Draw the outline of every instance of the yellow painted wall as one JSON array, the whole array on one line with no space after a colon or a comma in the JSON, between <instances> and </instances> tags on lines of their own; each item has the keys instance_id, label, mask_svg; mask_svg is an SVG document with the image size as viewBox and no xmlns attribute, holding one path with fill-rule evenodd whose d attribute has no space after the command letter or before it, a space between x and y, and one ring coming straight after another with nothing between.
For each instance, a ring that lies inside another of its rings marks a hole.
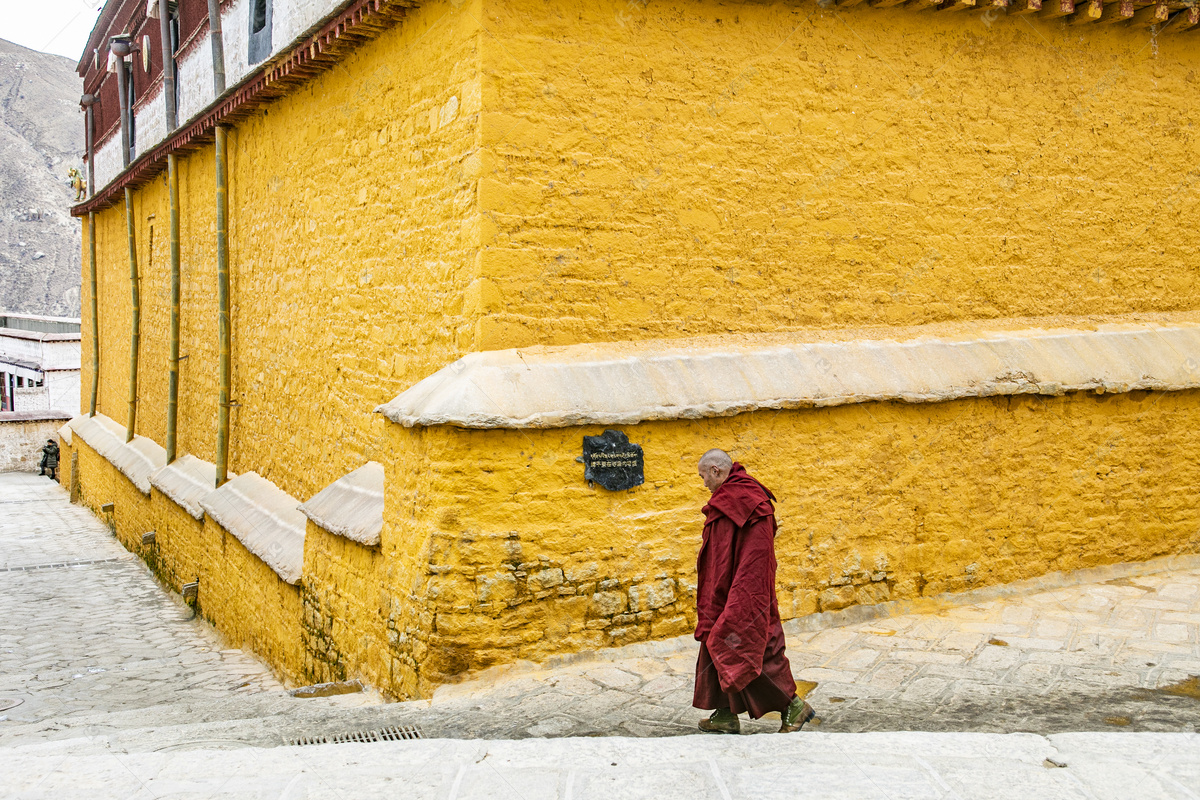
<instances>
[{"instance_id":1,"label":"yellow painted wall","mask_svg":"<svg viewBox=\"0 0 1200 800\"><path fill-rule=\"evenodd\" d=\"M204 546L208 559L200 584L198 602L201 615L215 625L234 645L252 650L264 658L286 681L302 682L304 671L304 650L301 632L302 605L299 587L286 584L262 561L248 550L232 535L206 515L203 532Z\"/></svg>"},{"instance_id":2,"label":"yellow painted wall","mask_svg":"<svg viewBox=\"0 0 1200 800\"><path fill-rule=\"evenodd\" d=\"M151 498L141 493L134 484L79 437L75 436L71 448L60 447L60 459L68 463L73 452L79 452L79 465L80 501L108 524L114 535L126 549L140 554L142 533L155 529L157 521L151 507ZM102 506L109 503L114 504L111 512L102 512Z\"/></svg>"},{"instance_id":3,"label":"yellow painted wall","mask_svg":"<svg viewBox=\"0 0 1200 800\"><path fill-rule=\"evenodd\" d=\"M775 3L445 0L423 4L393 30L236 126L230 136L234 399L230 469L258 472L301 501L371 458L385 464L388 485L382 546L366 549L309 526L302 591L288 586L211 521L193 525L164 497L144 498L84 444L78 444L84 501L94 508L117 497L116 532L136 552L142 529L162 530L158 566L172 586L199 569L203 612L236 641L258 649L287 676L320 679L361 676L400 697L416 696L470 668L688 632L693 621L694 563L704 496L694 461L708 446L726 446L780 495L780 600L784 616L989 585L1045 573L1200 549L1186 487L1195 485L1197 392L971 400L928 405L879 404L638 425L624 429L646 449L647 485L627 494L587 488L575 458L590 427L543 431L408 430L385 422L372 409L466 352L522 345L867 325L1196 309L1197 117L1191 100L1200 54L1187 41L1114 26L1082 28L1036 19ZM179 451L214 461L217 375L212 147L180 157L184 292ZM165 442L167 305L165 175L134 193L143 302L140 434ZM123 424L127 411L129 290L124 207L98 213L102 365L100 410ZM84 391L88 394L90 321L84 314Z\"/></svg>"},{"instance_id":4,"label":"yellow painted wall","mask_svg":"<svg viewBox=\"0 0 1200 800\"><path fill-rule=\"evenodd\" d=\"M152 488L151 503L156 535L155 545L151 548L143 548L142 554L162 581L174 591L181 591L183 585L198 580L214 566L205 545L204 520L197 520L164 494Z\"/></svg>"},{"instance_id":5,"label":"yellow painted wall","mask_svg":"<svg viewBox=\"0 0 1200 800\"><path fill-rule=\"evenodd\" d=\"M971 12L932 14L915 9L831 8L800 2L494 0L484 6L481 204L488 317L480 321L479 349L718 333L1033 316L1192 309L1200 300L1194 219L1200 210L1200 114L1192 100L1200 74L1200 53L1186 36L1152 38L1148 28L1066 25L1064 21Z\"/></svg>"},{"instance_id":6,"label":"yellow painted wall","mask_svg":"<svg viewBox=\"0 0 1200 800\"><path fill-rule=\"evenodd\" d=\"M691 632L694 621L695 566L707 493L696 474L696 461L708 447L725 447L779 497L778 594L784 619L844 607L990 586L1052 572L1200 551L1200 515L1189 493L1200 479L1200 454L1192 431L1200 421L1200 391L975 399L933 404L872 403L811 410L749 413L720 419L644 423L620 428L645 449L645 485L620 494L587 486L579 462L583 436L602 433L601 427L506 431L395 429L396 449L420 452L412 471L436 477L428 491L415 494L411 519L392 521L415 542L426 569L416 595L424 598L431 626L411 629L429 648L418 678L424 689L466 669Z\"/></svg>"},{"instance_id":7,"label":"yellow painted wall","mask_svg":"<svg viewBox=\"0 0 1200 800\"><path fill-rule=\"evenodd\" d=\"M366 546L333 534L310 522L306 531L302 590L305 673L312 681L337 681L360 677L375 686L391 685L391 659L388 653L389 638L394 642L398 634L387 626L384 608L383 567L380 548Z\"/></svg>"},{"instance_id":8,"label":"yellow painted wall","mask_svg":"<svg viewBox=\"0 0 1200 800\"><path fill-rule=\"evenodd\" d=\"M427 4L332 69L233 127L229 137L230 260L233 338L233 399L230 470L255 471L302 500L373 457L383 434L384 422L372 409L472 347L476 310L465 298L478 273L478 222L474 177L468 165L477 147L479 3L443 2ZM178 451L214 462L218 370L213 149L211 145L180 157L182 312ZM164 445L169 321L168 200L165 171L133 194L143 298L138 432ZM130 289L124 203L96 215L102 355L100 411L125 424L127 411ZM84 400L90 395L90 356L84 374ZM90 290L85 280L84 308L90 308Z\"/></svg>"}]
</instances>

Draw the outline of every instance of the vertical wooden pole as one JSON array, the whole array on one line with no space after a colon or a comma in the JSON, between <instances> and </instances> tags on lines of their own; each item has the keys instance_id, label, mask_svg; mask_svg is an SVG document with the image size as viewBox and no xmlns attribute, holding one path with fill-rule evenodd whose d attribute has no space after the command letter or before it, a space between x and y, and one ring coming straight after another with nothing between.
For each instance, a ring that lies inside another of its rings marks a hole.
<instances>
[{"instance_id":1,"label":"vertical wooden pole","mask_svg":"<svg viewBox=\"0 0 1200 800\"><path fill-rule=\"evenodd\" d=\"M130 363L128 406L127 442L132 440L135 434L137 403L139 351L140 341L140 298L132 192L127 185L124 190L127 225L131 288Z\"/></svg>"},{"instance_id":2,"label":"vertical wooden pole","mask_svg":"<svg viewBox=\"0 0 1200 800\"><path fill-rule=\"evenodd\" d=\"M96 415L99 377L100 353L99 338L98 301L97 295L98 289L96 252L95 213L89 212L88 221L91 318L92 352L91 385L90 405L89 412L92 417Z\"/></svg>"},{"instance_id":3,"label":"vertical wooden pole","mask_svg":"<svg viewBox=\"0 0 1200 800\"><path fill-rule=\"evenodd\" d=\"M171 43L170 6L170 0L158 0L163 71L163 91L165 104L167 128L169 132L174 130L177 125L177 118L175 92L176 70L173 49Z\"/></svg>"},{"instance_id":4,"label":"vertical wooden pole","mask_svg":"<svg viewBox=\"0 0 1200 800\"><path fill-rule=\"evenodd\" d=\"M219 375L219 393L216 468L216 486L220 487L228 478L228 465L231 369L230 353L231 345L228 251L227 176L227 126L218 124L215 131L216 169L216 212L217 234L218 299Z\"/></svg>"},{"instance_id":5,"label":"vertical wooden pole","mask_svg":"<svg viewBox=\"0 0 1200 800\"><path fill-rule=\"evenodd\" d=\"M118 88L118 96L121 118L120 124L122 145L122 165L127 168L130 162L130 139L129 122L131 98L128 97L126 72L127 66L123 57L116 57Z\"/></svg>"},{"instance_id":6,"label":"vertical wooden pole","mask_svg":"<svg viewBox=\"0 0 1200 800\"><path fill-rule=\"evenodd\" d=\"M94 185L95 181L94 166L94 111L93 107L95 102L94 95L85 95L88 101L86 107L86 129L88 170L87 179L87 197L91 198L94 194Z\"/></svg>"},{"instance_id":7,"label":"vertical wooden pole","mask_svg":"<svg viewBox=\"0 0 1200 800\"><path fill-rule=\"evenodd\" d=\"M169 369L166 441L166 457L168 464L176 459L179 367L180 313L180 251L178 181L176 155L170 152L167 158L169 198L171 293Z\"/></svg>"},{"instance_id":8,"label":"vertical wooden pole","mask_svg":"<svg viewBox=\"0 0 1200 800\"><path fill-rule=\"evenodd\" d=\"M215 95L219 96L225 92L226 83L220 10L220 0L208 0L208 8L210 28L210 39L213 69Z\"/></svg>"},{"instance_id":9,"label":"vertical wooden pole","mask_svg":"<svg viewBox=\"0 0 1200 800\"><path fill-rule=\"evenodd\" d=\"M230 355L230 313L227 230L227 164L226 149L228 128L218 123L215 130L218 292L219 384L216 471L215 484L219 488L228 478L229 425L231 372ZM219 96L225 92L226 84L219 0L208 0L211 50L213 65L214 95Z\"/></svg>"}]
</instances>

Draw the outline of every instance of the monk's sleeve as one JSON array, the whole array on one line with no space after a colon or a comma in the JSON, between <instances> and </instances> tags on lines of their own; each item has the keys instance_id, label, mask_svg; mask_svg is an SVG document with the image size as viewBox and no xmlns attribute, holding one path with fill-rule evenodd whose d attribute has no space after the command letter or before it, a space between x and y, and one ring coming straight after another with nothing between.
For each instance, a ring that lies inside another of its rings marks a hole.
<instances>
[{"instance_id":1,"label":"monk's sleeve","mask_svg":"<svg viewBox=\"0 0 1200 800\"><path fill-rule=\"evenodd\" d=\"M738 529L727 517L718 515L706 524L704 542L697 559L697 620L695 639L705 641L724 608L731 584L734 570L734 539Z\"/></svg>"},{"instance_id":2,"label":"monk's sleeve","mask_svg":"<svg viewBox=\"0 0 1200 800\"><path fill-rule=\"evenodd\" d=\"M770 620L775 563L773 547L773 530L770 517L761 517L750 522L739 533L740 539L727 598L723 608L706 639L705 644L716 667L722 690L728 693L739 692L761 673Z\"/></svg>"}]
</instances>

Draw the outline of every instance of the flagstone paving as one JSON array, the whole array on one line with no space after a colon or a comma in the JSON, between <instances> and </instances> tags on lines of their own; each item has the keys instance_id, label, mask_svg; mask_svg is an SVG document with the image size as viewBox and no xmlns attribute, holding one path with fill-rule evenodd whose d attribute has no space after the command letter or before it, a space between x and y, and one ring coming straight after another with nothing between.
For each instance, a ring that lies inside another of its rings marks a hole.
<instances>
[{"instance_id":1,"label":"flagstone paving","mask_svg":"<svg viewBox=\"0 0 1200 800\"><path fill-rule=\"evenodd\" d=\"M373 693L294 699L256 657L227 646L175 596L162 590L142 563L118 544L106 526L45 477L0 474L0 748L60 740L71 749L129 753L173 749L280 745L301 736L347 732L399 724L418 726L425 737L509 739L578 736L660 737L693 733L701 713L689 707L696 645L690 637L489 670L438 690L431 700L389 704ZM811 632L790 624L788 655L820 718L817 732L916 731L1004 732L1127 731L1193 732L1200 717L1200 571L1180 568L942 609L937 613L898 615ZM777 731L778 720L744 721L743 734Z\"/></svg>"},{"instance_id":2,"label":"flagstone paving","mask_svg":"<svg viewBox=\"0 0 1200 800\"><path fill-rule=\"evenodd\" d=\"M218 751L198 749L124 754L113 752L66 752L61 744L0 749L4 796L28 799L78 797L100 800L233 798L463 800L489 798L512 800L776 800L820 799L891 800L1047 798L1073 800L1195 800L1200 774L1200 734L1081 733L1038 736L1029 734L905 733L817 734L765 737L702 736L637 739L616 737L513 741L432 740Z\"/></svg>"}]
</instances>

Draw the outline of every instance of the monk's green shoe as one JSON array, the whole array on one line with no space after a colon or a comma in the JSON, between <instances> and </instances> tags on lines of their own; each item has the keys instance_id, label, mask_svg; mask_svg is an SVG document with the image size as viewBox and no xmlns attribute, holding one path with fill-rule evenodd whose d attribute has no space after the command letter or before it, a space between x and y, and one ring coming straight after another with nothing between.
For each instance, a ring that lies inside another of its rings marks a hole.
<instances>
[{"instance_id":1,"label":"monk's green shoe","mask_svg":"<svg viewBox=\"0 0 1200 800\"><path fill-rule=\"evenodd\" d=\"M700 720L699 727L704 732L740 734L740 723L737 715L732 713L729 709L716 709L707 720Z\"/></svg>"},{"instance_id":2,"label":"monk's green shoe","mask_svg":"<svg viewBox=\"0 0 1200 800\"><path fill-rule=\"evenodd\" d=\"M815 711L809 704L797 695L791 702L788 707L781 715L782 721L779 733L789 733L801 730L805 724L815 717Z\"/></svg>"}]
</instances>

